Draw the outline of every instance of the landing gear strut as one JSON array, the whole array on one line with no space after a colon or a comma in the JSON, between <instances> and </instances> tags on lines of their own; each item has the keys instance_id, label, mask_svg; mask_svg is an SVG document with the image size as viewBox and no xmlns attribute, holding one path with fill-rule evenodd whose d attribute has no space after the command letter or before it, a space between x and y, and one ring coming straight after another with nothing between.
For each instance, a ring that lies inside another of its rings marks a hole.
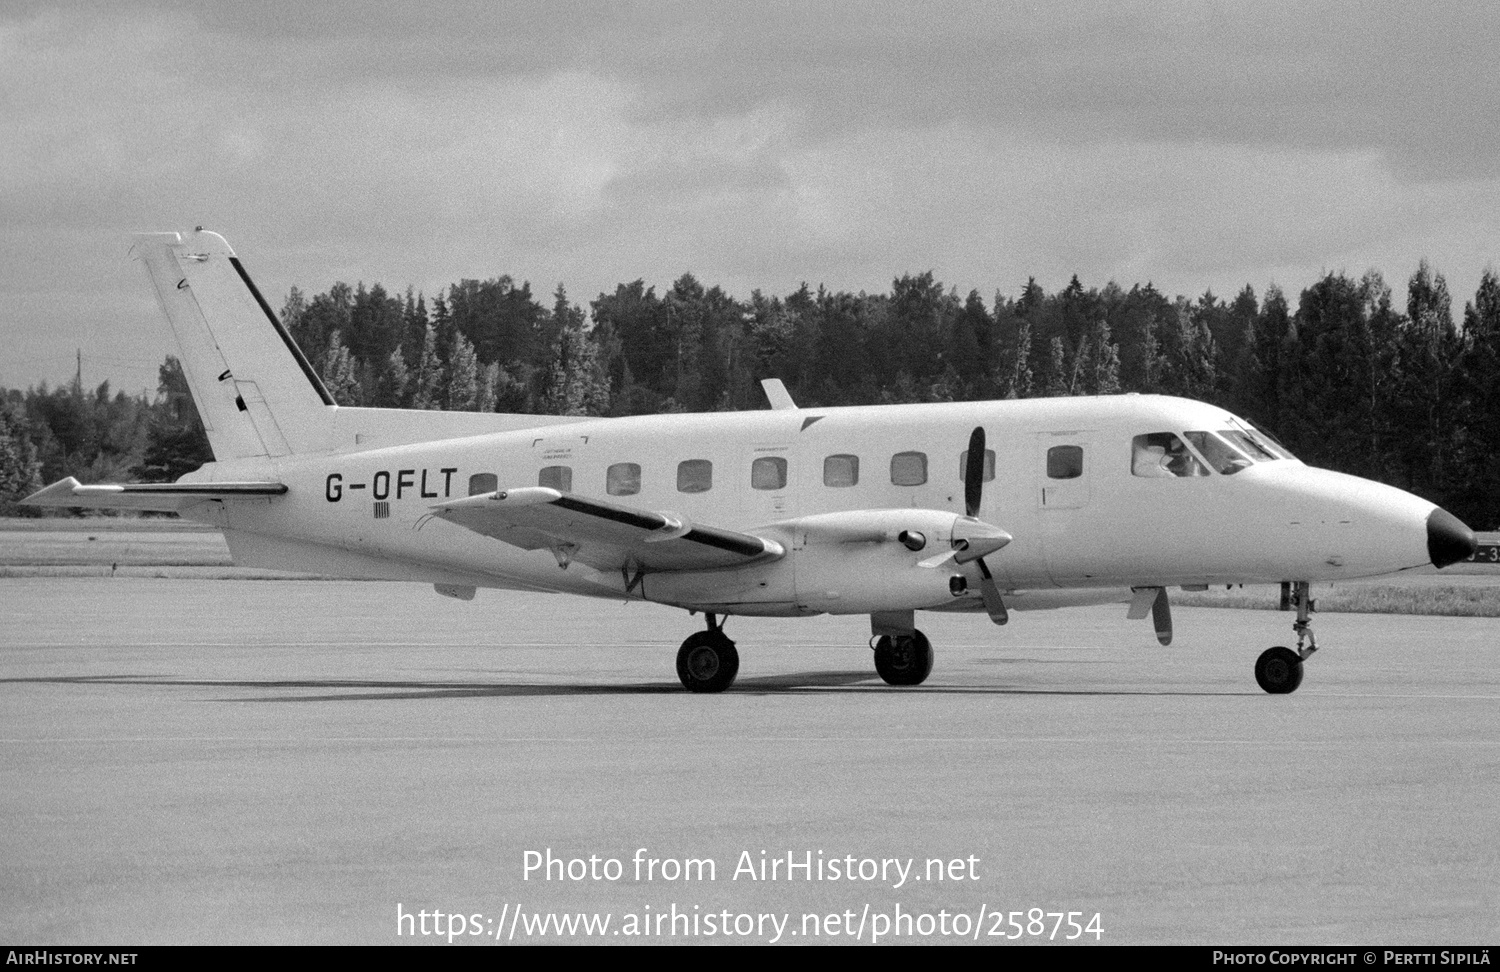
<instances>
[{"instance_id":1,"label":"landing gear strut","mask_svg":"<svg viewBox=\"0 0 1500 972\"><path fill-rule=\"evenodd\" d=\"M1274 694L1289 694L1299 687L1303 678L1302 662L1317 650L1316 640L1311 627L1310 617L1314 609L1309 582L1296 582L1290 585L1290 597L1285 586L1283 590L1284 602L1288 600L1296 607L1297 618L1293 625L1297 638L1297 647L1295 651L1283 646L1272 647L1260 655L1255 666L1256 681L1264 691Z\"/></svg>"},{"instance_id":2,"label":"landing gear strut","mask_svg":"<svg viewBox=\"0 0 1500 972\"><path fill-rule=\"evenodd\" d=\"M677 657L677 672L684 687L694 693L714 693L723 691L731 685L737 675L739 661L735 643L726 636L715 614L707 612L708 629L691 635L683 642Z\"/></svg>"},{"instance_id":3,"label":"landing gear strut","mask_svg":"<svg viewBox=\"0 0 1500 972\"><path fill-rule=\"evenodd\" d=\"M874 646L875 666L878 673L887 684L904 686L921 684L929 675L933 666L934 654L929 641L921 631L913 629L910 635L884 635L879 637Z\"/></svg>"}]
</instances>

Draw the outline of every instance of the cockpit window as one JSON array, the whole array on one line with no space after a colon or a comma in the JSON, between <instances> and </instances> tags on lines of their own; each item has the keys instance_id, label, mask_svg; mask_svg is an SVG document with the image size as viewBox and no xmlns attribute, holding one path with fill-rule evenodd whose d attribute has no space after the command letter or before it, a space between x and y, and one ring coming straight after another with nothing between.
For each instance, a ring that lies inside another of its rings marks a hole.
<instances>
[{"instance_id":1,"label":"cockpit window","mask_svg":"<svg viewBox=\"0 0 1500 972\"><path fill-rule=\"evenodd\" d=\"M1221 430L1217 433L1227 440L1238 449L1257 462L1276 461L1282 457L1273 452L1269 445L1260 441L1248 433L1232 429Z\"/></svg>"},{"instance_id":2,"label":"cockpit window","mask_svg":"<svg viewBox=\"0 0 1500 972\"><path fill-rule=\"evenodd\" d=\"M1167 478L1182 477L1197 477L1210 475L1207 468L1176 434L1169 432L1161 432L1135 436L1133 441L1132 460L1132 472L1134 476Z\"/></svg>"},{"instance_id":3,"label":"cockpit window","mask_svg":"<svg viewBox=\"0 0 1500 972\"><path fill-rule=\"evenodd\" d=\"M1254 464L1246 456L1231 446L1223 438L1206 431L1191 431L1186 433L1186 438L1211 467L1222 475L1231 475Z\"/></svg>"},{"instance_id":4,"label":"cockpit window","mask_svg":"<svg viewBox=\"0 0 1500 972\"><path fill-rule=\"evenodd\" d=\"M1231 424L1250 438L1261 448L1273 454L1277 458L1296 460L1296 458L1276 437L1262 429L1253 426L1238 420L1231 419Z\"/></svg>"}]
</instances>

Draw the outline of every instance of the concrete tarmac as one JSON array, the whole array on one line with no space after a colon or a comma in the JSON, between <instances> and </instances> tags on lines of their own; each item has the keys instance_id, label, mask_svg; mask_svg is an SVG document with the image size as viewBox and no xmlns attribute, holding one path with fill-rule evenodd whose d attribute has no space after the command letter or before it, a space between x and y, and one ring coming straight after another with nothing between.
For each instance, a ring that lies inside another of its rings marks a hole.
<instances>
[{"instance_id":1,"label":"concrete tarmac","mask_svg":"<svg viewBox=\"0 0 1500 972\"><path fill-rule=\"evenodd\" d=\"M690 696L675 681L675 648L701 621L664 608L491 591L462 604L414 584L19 577L0 584L0 938L16 944L289 943L428 943L457 941L833 942L880 941L1059 942L1100 916L1078 943L1495 944L1500 931L1500 621L1324 614L1302 689L1285 698L1262 694L1251 677L1255 655L1290 635L1290 614L1179 608L1176 644L1158 648L1148 622L1127 622L1124 605L1018 615L1002 630L981 617L922 617L938 659L923 687L890 689L873 674L864 618L728 621L743 658L738 683L722 696ZM609 916L593 933L540 933L536 915Z\"/></svg>"}]
</instances>

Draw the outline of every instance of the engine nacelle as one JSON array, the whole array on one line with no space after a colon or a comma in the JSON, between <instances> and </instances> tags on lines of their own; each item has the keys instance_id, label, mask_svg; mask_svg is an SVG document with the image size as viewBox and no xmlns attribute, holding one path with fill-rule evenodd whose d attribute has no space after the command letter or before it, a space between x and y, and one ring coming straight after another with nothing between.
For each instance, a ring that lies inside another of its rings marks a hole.
<instances>
[{"instance_id":1,"label":"engine nacelle","mask_svg":"<svg viewBox=\"0 0 1500 972\"><path fill-rule=\"evenodd\" d=\"M789 553L779 567L791 569L796 602L809 611L844 614L939 607L966 593L970 583L964 563L999 549L1012 539L1004 531L976 519L928 508L855 511L809 516L756 531L781 541Z\"/></svg>"}]
</instances>

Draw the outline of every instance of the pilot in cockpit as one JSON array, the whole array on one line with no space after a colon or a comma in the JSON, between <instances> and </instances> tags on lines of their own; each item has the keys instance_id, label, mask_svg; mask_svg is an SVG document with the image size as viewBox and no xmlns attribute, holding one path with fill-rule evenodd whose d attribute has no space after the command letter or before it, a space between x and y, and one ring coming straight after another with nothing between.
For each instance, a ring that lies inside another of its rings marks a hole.
<instances>
[{"instance_id":1,"label":"pilot in cockpit","mask_svg":"<svg viewBox=\"0 0 1500 972\"><path fill-rule=\"evenodd\" d=\"M1135 436L1132 463L1132 472L1134 476L1152 478L1177 478L1209 475L1204 466L1177 435L1169 432Z\"/></svg>"},{"instance_id":2,"label":"pilot in cockpit","mask_svg":"<svg viewBox=\"0 0 1500 972\"><path fill-rule=\"evenodd\" d=\"M1131 470L1136 477L1170 477L1174 474L1166 468L1166 451L1163 446L1151 444L1138 444L1135 453Z\"/></svg>"}]
</instances>

